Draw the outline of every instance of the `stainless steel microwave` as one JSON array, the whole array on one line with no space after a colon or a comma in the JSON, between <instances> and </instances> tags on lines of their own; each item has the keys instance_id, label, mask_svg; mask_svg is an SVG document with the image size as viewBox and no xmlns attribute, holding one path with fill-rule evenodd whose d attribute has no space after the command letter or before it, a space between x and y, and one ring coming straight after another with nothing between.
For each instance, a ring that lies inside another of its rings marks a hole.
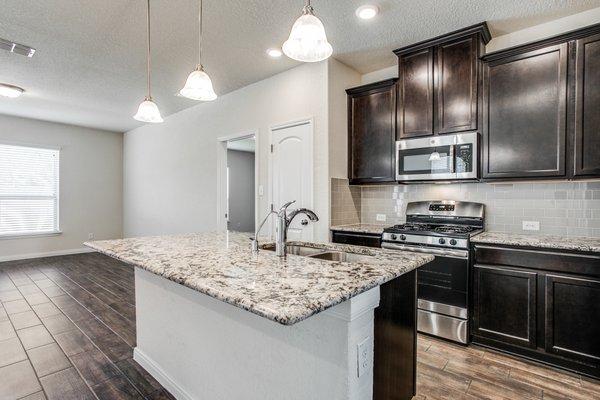
<instances>
[{"instance_id":1,"label":"stainless steel microwave","mask_svg":"<svg viewBox=\"0 0 600 400\"><path fill-rule=\"evenodd\" d=\"M459 180L472 180L478 178L478 145L479 141L477 132L471 132L458 134L435 136L402 140L396 142L396 181L407 181Z\"/></svg>"}]
</instances>

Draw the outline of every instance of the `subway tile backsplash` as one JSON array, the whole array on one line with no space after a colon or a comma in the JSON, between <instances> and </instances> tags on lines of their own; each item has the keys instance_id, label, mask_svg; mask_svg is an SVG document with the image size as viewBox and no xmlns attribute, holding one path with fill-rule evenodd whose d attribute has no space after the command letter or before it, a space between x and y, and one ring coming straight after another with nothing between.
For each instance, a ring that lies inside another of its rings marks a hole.
<instances>
[{"instance_id":1,"label":"subway tile backsplash","mask_svg":"<svg viewBox=\"0 0 600 400\"><path fill-rule=\"evenodd\" d=\"M404 222L406 206L409 201L432 200L456 200L480 202L486 204L486 224L489 231L535 234L549 234L567 236L589 236L600 237L600 182L539 182L490 184L482 183L396 185L384 186L349 186L346 179L332 179L332 225L357 222L388 225ZM539 221L540 231L523 231L522 226L523 221ZM384 223L376 220L376 214L385 214L388 220Z\"/></svg>"}]
</instances>

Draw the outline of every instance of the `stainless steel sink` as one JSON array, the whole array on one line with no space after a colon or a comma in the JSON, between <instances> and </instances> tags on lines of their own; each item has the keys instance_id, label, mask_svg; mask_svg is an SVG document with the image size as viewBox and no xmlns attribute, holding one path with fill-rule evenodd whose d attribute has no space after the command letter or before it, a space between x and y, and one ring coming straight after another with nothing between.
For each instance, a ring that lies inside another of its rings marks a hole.
<instances>
[{"instance_id":1,"label":"stainless steel sink","mask_svg":"<svg viewBox=\"0 0 600 400\"><path fill-rule=\"evenodd\" d=\"M344 262L374 262L373 256L361 254L333 251L324 252L310 256L310 257L315 258L331 261Z\"/></svg>"},{"instance_id":2,"label":"stainless steel sink","mask_svg":"<svg viewBox=\"0 0 600 400\"><path fill-rule=\"evenodd\" d=\"M290 254L302 256L310 256L322 253L326 250L323 249L310 247L306 246L296 245L289 244L291 245L286 245L286 250L287 254ZM264 245L262 249L269 251L275 251L275 244Z\"/></svg>"},{"instance_id":3,"label":"stainless steel sink","mask_svg":"<svg viewBox=\"0 0 600 400\"><path fill-rule=\"evenodd\" d=\"M340 251L330 250L299 245L290 244L285 246L287 254L297 255L302 256L320 259L328 261L347 262L373 262L373 256ZM271 251L275 251L275 245L273 244L262 246L263 250Z\"/></svg>"}]
</instances>

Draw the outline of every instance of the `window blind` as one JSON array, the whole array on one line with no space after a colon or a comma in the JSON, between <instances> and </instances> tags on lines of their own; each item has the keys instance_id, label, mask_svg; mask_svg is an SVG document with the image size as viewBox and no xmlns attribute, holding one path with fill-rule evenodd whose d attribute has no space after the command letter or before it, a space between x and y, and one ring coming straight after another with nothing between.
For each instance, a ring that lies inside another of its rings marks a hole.
<instances>
[{"instance_id":1,"label":"window blind","mask_svg":"<svg viewBox=\"0 0 600 400\"><path fill-rule=\"evenodd\" d=\"M36 234L57 232L59 228L58 224L59 174L59 150L3 144L0 143L0 236Z\"/></svg>"}]
</instances>

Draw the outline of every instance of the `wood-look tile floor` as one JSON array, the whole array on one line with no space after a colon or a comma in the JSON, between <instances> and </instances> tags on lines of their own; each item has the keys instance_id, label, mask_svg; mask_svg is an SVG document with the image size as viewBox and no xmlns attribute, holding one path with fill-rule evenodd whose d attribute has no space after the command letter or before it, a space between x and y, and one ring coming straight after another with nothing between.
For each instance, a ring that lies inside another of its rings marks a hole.
<instances>
[{"instance_id":1,"label":"wood-look tile floor","mask_svg":"<svg viewBox=\"0 0 600 400\"><path fill-rule=\"evenodd\" d=\"M19 399L81 400L88 399L174 399L131 358L135 343L135 305L133 268L99 253L0 263L0 400ZM538 399L554 400L561 399L587 400L600 399L600 382L511 357L475 346L464 347L420 335L418 341L418 394L413 400Z\"/></svg>"}]
</instances>

